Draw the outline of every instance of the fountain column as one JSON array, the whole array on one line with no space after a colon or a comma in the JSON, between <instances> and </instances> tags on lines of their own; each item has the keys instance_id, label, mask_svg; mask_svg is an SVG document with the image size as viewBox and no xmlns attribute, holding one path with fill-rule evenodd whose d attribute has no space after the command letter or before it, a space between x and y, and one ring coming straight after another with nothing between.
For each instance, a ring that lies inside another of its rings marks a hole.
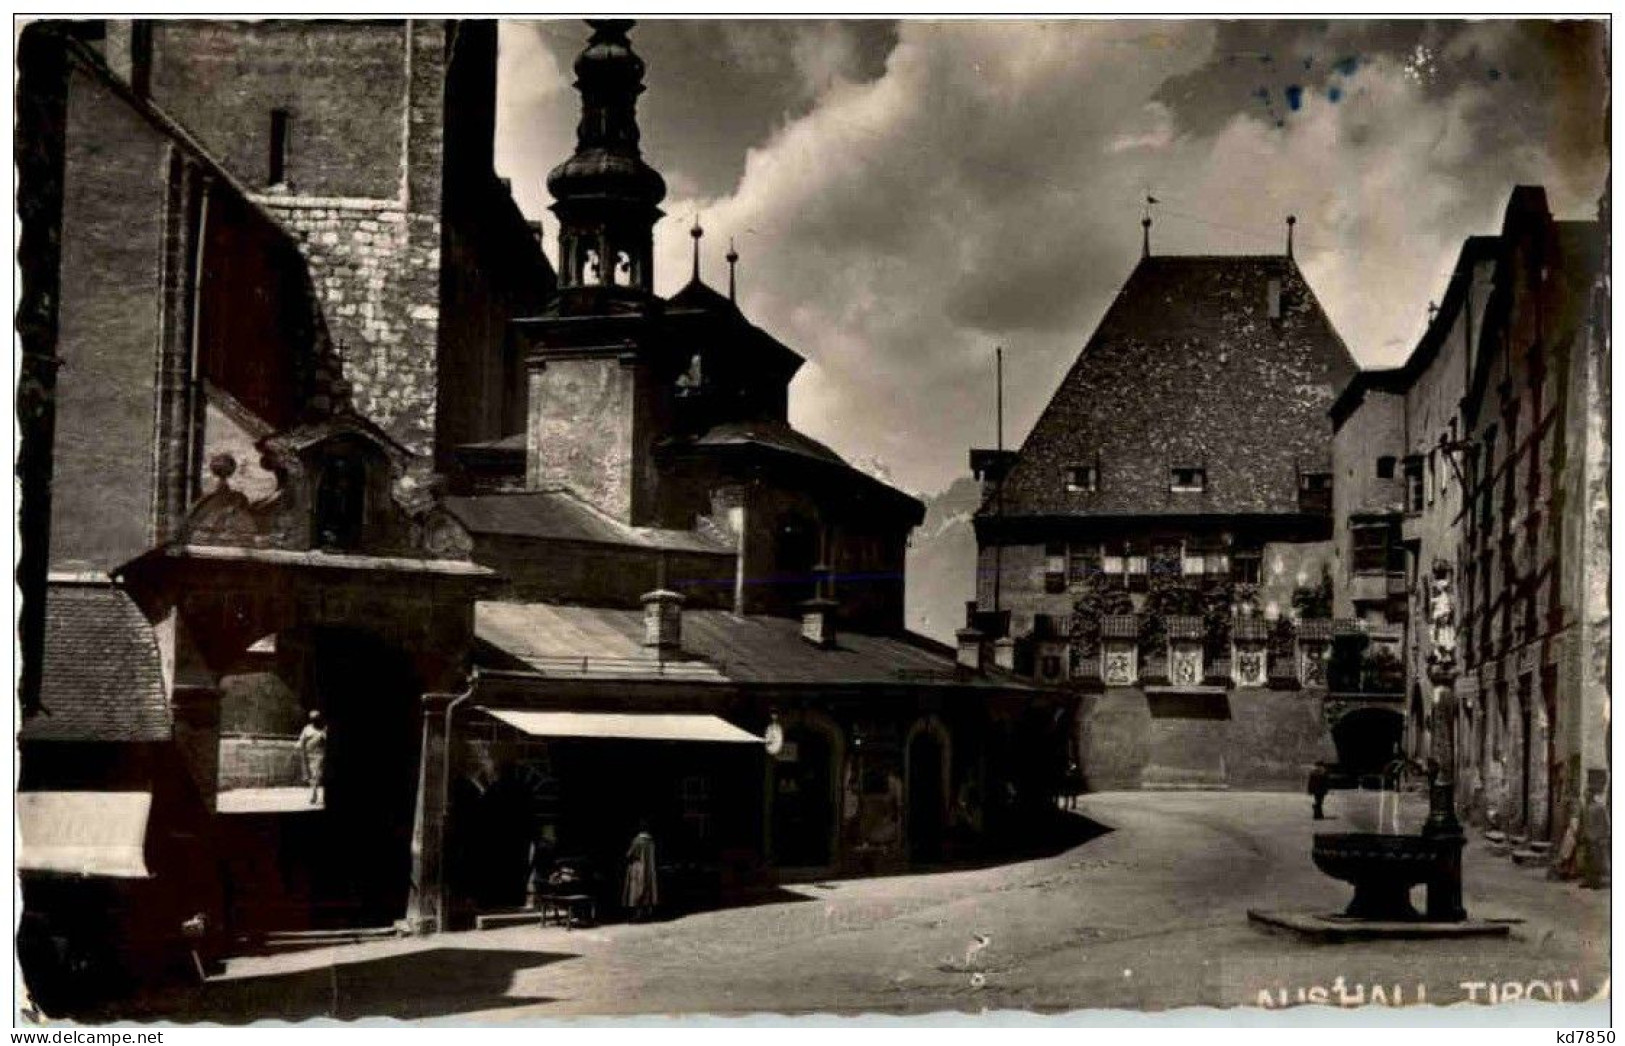
<instances>
[{"instance_id":1,"label":"fountain column","mask_svg":"<svg viewBox=\"0 0 1625 1046\"><path fill-rule=\"evenodd\" d=\"M1451 567L1441 559L1433 564L1429 606L1431 648L1428 657L1430 682L1433 686L1433 722L1429 776L1429 814L1422 828L1423 836L1436 840L1440 848L1435 873L1427 887L1427 918L1435 921L1458 922L1467 919L1462 902L1461 852L1466 840L1455 810L1454 786L1457 664L1456 657L1456 625L1453 605Z\"/></svg>"}]
</instances>

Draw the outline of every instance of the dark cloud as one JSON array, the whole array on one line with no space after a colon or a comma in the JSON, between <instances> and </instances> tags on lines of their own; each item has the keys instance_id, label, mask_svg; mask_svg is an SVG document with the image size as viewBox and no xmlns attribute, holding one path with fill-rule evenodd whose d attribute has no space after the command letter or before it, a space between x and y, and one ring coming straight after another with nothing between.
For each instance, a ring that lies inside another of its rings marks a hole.
<instances>
[{"instance_id":1,"label":"dark cloud","mask_svg":"<svg viewBox=\"0 0 1625 1046\"><path fill-rule=\"evenodd\" d=\"M639 102L644 151L683 195L720 196L735 188L749 148L767 138L776 128L807 113L822 92L841 79L862 84L878 77L896 40L896 24L889 20L851 21L745 20L694 21L649 19L641 21L634 31L638 50L648 65L648 90ZM547 57L534 72L509 65L513 78L565 76L591 31L579 20L504 23L503 46L532 58ZM552 144L558 128L573 129L576 98L565 90L527 113L533 127L512 129L517 134L538 133Z\"/></svg>"},{"instance_id":2,"label":"dark cloud","mask_svg":"<svg viewBox=\"0 0 1625 1046\"><path fill-rule=\"evenodd\" d=\"M851 456L882 459L905 486L935 490L964 469L965 448L992 440L991 350L1005 346L1009 380L1007 440L1018 443L1140 254L1140 204L1148 190L1158 197L1152 249L1169 252L1280 252L1286 213L1298 215L1298 260L1356 356L1369 364L1397 362L1413 342L1465 235L1495 231L1512 184L1545 183L1559 216L1591 213L1608 167L1601 113L1607 97L1602 23L1460 22L903 22L899 26L843 23L650 23L634 34L651 67L642 113L647 151L672 182L671 218L658 231L658 280L668 292L687 275L686 213L702 209L714 238L739 237L742 303L754 319L810 358L791 395L796 422ZM552 23L505 37L505 83L527 68L529 93L505 93L498 151L507 170L546 172L570 147L575 103L563 74L582 34ZM719 248L706 254L708 275L720 268Z\"/></svg>"}]
</instances>

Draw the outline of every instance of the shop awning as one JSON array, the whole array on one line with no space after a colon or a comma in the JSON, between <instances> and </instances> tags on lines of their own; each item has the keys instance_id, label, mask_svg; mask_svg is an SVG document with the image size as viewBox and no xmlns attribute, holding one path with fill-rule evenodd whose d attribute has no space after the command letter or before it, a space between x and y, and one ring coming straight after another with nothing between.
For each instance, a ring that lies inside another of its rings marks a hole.
<instances>
[{"instance_id":1,"label":"shop awning","mask_svg":"<svg viewBox=\"0 0 1625 1046\"><path fill-rule=\"evenodd\" d=\"M504 710L484 708L490 715L533 737L744 743L763 744L763 739L733 725L714 715L690 713L608 713Z\"/></svg>"},{"instance_id":2,"label":"shop awning","mask_svg":"<svg viewBox=\"0 0 1625 1046\"><path fill-rule=\"evenodd\" d=\"M150 792L87 792L45 791L17 793L16 798L19 837L18 871L130 879L149 878L151 874L145 865L144 849L151 804Z\"/></svg>"}]
</instances>

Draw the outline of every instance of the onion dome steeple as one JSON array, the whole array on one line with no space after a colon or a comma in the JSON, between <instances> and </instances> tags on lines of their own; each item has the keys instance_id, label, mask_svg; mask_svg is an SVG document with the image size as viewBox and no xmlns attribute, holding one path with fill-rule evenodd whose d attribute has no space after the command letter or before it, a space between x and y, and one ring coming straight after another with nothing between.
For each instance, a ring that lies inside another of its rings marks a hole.
<instances>
[{"instance_id":1,"label":"onion dome steeple","mask_svg":"<svg viewBox=\"0 0 1625 1046\"><path fill-rule=\"evenodd\" d=\"M664 213L657 207L667 191L663 178L641 158L635 109L637 96L643 92L644 61L632 50L627 34L635 22L627 19L588 20L593 32L573 68L582 102L575 154L551 172L546 183L556 201L552 208L560 221L560 288L614 285L652 293L652 227Z\"/></svg>"}]
</instances>

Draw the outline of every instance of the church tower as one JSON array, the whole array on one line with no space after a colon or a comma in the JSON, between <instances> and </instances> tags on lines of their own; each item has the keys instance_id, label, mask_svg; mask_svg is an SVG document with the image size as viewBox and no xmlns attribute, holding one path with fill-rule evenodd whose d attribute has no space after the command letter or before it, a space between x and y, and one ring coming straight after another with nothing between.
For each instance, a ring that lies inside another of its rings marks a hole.
<instances>
[{"instance_id":1,"label":"church tower","mask_svg":"<svg viewBox=\"0 0 1625 1046\"><path fill-rule=\"evenodd\" d=\"M664 302L653 292L652 237L666 190L663 178L641 157L635 103L643 88L644 64L626 39L631 20L591 20L591 38L573 66L582 108L574 153L548 175L559 227L560 275L557 295L540 315L516 320L513 329L525 355L527 378L525 487L532 490L567 489L622 522L642 524L654 517L658 476L652 448L670 428L672 388L682 367L663 336Z\"/></svg>"},{"instance_id":2,"label":"church tower","mask_svg":"<svg viewBox=\"0 0 1625 1046\"><path fill-rule=\"evenodd\" d=\"M626 37L634 21L623 19L588 20L593 31L587 45L574 64L575 86L581 95L582 106L575 153L551 172L546 183L556 201L552 208L559 221L560 288L619 287L646 294L653 293L652 228L663 215L658 206L667 191L663 178L641 157L635 101L643 91L644 64Z\"/></svg>"}]
</instances>

